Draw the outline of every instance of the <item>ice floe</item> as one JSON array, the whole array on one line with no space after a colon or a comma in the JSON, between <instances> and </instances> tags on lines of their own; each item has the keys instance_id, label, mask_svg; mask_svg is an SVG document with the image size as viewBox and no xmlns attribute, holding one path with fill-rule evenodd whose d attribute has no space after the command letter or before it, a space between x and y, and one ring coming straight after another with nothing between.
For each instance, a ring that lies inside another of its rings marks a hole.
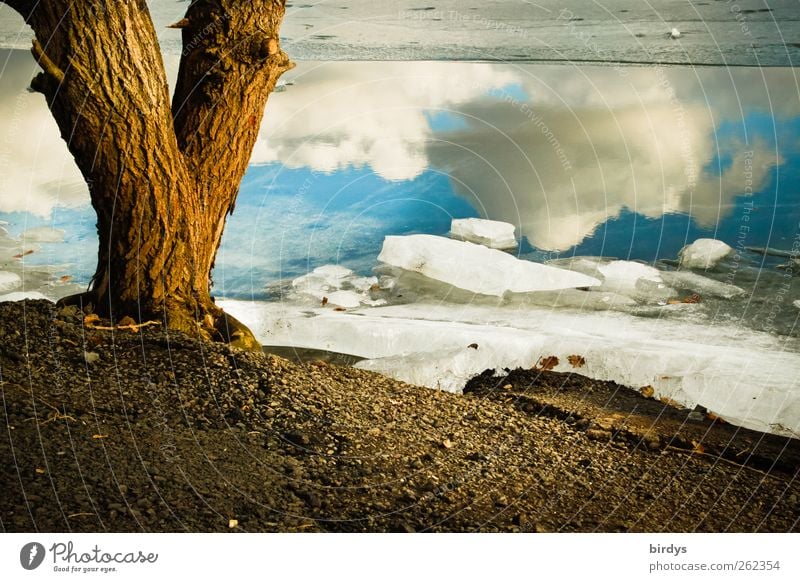
<instances>
[{"instance_id":1,"label":"ice floe","mask_svg":"<svg viewBox=\"0 0 800 582\"><path fill-rule=\"evenodd\" d=\"M339 265L325 265L315 269L309 273L293 280L291 286L296 294L307 299L311 299L315 303L351 309L364 305L379 305L383 303L379 300L373 300L370 295L371 290L379 287L379 281L377 277L363 277L346 268Z\"/></svg>"},{"instance_id":2,"label":"ice floe","mask_svg":"<svg viewBox=\"0 0 800 582\"><path fill-rule=\"evenodd\" d=\"M514 225L504 222L475 218L466 219L453 219L451 225L450 236L455 239L479 244L494 249L503 250L517 248Z\"/></svg>"},{"instance_id":3,"label":"ice floe","mask_svg":"<svg viewBox=\"0 0 800 582\"><path fill-rule=\"evenodd\" d=\"M733 251L732 247L725 243L715 239L701 238L686 246L680 251L679 256L681 266L688 268L709 269L715 266Z\"/></svg>"},{"instance_id":4,"label":"ice floe","mask_svg":"<svg viewBox=\"0 0 800 582\"><path fill-rule=\"evenodd\" d=\"M504 252L479 245L430 235L387 236L378 260L388 265L412 272L472 293L501 297L507 293L522 293L597 286L601 281L582 274L541 264L520 260Z\"/></svg>"}]
</instances>

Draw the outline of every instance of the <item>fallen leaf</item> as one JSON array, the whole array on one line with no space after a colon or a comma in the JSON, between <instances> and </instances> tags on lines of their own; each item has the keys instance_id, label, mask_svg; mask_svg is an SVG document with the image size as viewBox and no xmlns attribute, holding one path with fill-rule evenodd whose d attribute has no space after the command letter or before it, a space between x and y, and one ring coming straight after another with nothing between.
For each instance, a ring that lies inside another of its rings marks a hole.
<instances>
[{"instance_id":1,"label":"fallen leaf","mask_svg":"<svg viewBox=\"0 0 800 582\"><path fill-rule=\"evenodd\" d=\"M693 451L693 453L700 454L704 454L705 450L703 446L700 442L696 441L692 441Z\"/></svg>"},{"instance_id":2,"label":"fallen leaf","mask_svg":"<svg viewBox=\"0 0 800 582\"><path fill-rule=\"evenodd\" d=\"M323 297L321 302L323 307L327 305L329 300L327 297Z\"/></svg>"},{"instance_id":3,"label":"fallen leaf","mask_svg":"<svg viewBox=\"0 0 800 582\"><path fill-rule=\"evenodd\" d=\"M639 390L642 395L647 398L651 398L654 396L655 392L654 388L652 386L648 385L643 387Z\"/></svg>"},{"instance_id":4,"label":"fallen leaf","mask_svg":"<svg viewBox=\"0 0 800 582\"><path fill-rule=\"evenodd\" d=\"M478 345L477 343L473 343L469 345L466 347L477 350L479 346Z\"/></svg>"},{"instance_id":5,"label":"fallen leaf","mask_svg":"<svg viewBox=\"0 0 800 582\"><path fill-rule=\"evenodd\" d=\"M341 307L338 307L334 308L334 311L341 312L345 312L346 310L345 308Z\"/></svg>"},{"instance_id":6,"label":"fallen leaf","mask_svg":"<svg viewBox=\"0 0 800 582\"><path fill-rule=\"evenodd\" d=\"M574 368L579 368L583 367L586 363L585 357L578 355L569 355L568 360L569 364Z\"/></svg>"},{"instance_id":7,"label":"fallen leaf","mask_svg":"<svg viewBox=\"0 0 800 582\"><path fill-rule=\"evenodd\" d=\"M533 369L544 371L549 371L554 369L559 364L559 360L555 355L551 356L540 358L536 365Z\"/></svg>"},{"instance_id":8,"label":"fallen leaf","mask_svg":"<svg viewBox=\"0 0 800 582\"><path fill-rule=\"evenodd\" d=\"M72 276L68 275L64 275L59 278L60 282L65 283L71 280L72 278Z\"/></svg>"},{"instance_id":9,"label":"fallen leaf","mask_svg":"<svg viewBox=\"0 0 800 582\"><path fill-rule=\"evenodd\" d=\"M87 325L91 325L95 323L95 322L99 322L100 319L98 315L93 313L89 313L91 314L87 314L84 318L84 324Z\"/></svg>"}]
</instances>

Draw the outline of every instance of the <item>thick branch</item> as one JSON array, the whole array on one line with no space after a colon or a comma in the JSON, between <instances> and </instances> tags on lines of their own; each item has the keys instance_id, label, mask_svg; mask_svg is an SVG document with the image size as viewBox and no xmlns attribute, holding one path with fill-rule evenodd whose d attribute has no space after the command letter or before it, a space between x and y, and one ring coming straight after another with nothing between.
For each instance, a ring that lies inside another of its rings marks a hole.
<instances>
[{"instance_id":1,"label":"thick branch","mask_svg":"<svg viewBox=\"0 0 800 582\"><path fill-rule=\"evenodd\" d=\"M294 66L279 46L279 27L285 11L285 0L267 0L260 2L244 2L236 0L207 0L192 3L181 23L184 49L173 103L175 130L179 144L186 157L188 169L198 178L205 196L203 200L215 216L217 207L227 209L232 203L256 141L267 98L282 73Z\"/></svg>"},{"instance_id":2,"label":"thick branch","mask_svg":"<svg viewBox=\"0 0 800 582\"><path fill-rule=\"evenodd\" d=\"M59 86L64 80L64 73L47 55L38 39L33 39L32 44L32 53L37 62L42 68L46 74L50 76Z\"/></svg>"},{"instance_id":3,"label":"thick branch","mask_svg":"<svg viewBox=\"0 0 800 582\"><path fill-rule=\"evenodd\" d=\"M44 93L63 137L90 187L91 201L98 214L100 254L94 288L101 297L111 289L117 304L138 305L143 297L154 303L172 294L181 281L154 280L147 265L171 263L182 251L173 241L192 229L193 221L186 219L184 211L196 208L196 196L174 134L168 87L155 31L144 0L121 0L103 3L53 0L37 3L28 20L36 35L32 51L44 72L31 82L33 88ZM112 256L121 262L112 270L108 268ZM128 233L132 227L137 229L133 242ZM190 287L188 273L183 282Z\"/></svg>"}]
</instances>

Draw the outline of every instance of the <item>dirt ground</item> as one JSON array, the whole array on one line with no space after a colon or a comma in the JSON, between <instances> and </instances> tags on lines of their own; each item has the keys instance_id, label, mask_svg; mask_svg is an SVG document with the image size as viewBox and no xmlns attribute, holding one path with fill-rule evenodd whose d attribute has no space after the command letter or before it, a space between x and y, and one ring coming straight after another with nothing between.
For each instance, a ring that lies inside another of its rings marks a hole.
<instances>
[{"instance_id":1,"label":"dirt ground","mask_svg":"<svg viewBox=\"0 0 800 582\"><path fill-rule=\"evenodd\" d=\"M273 355L242 352L149 326L137 331L96 329L111 322L85 323L82 313L43 302L0 303L0 432L0 529L5 532L188 531L308 532L313 531L534 531L706 531L783 532L798 531L800 447L796 440L761 434L723 423L699 411L682 410L612 383L538 370L517 370L499 378L487 373L471 381L462 396L411 386L368 372L323 361L292 361Z\"/></svg>"}]
</instances>

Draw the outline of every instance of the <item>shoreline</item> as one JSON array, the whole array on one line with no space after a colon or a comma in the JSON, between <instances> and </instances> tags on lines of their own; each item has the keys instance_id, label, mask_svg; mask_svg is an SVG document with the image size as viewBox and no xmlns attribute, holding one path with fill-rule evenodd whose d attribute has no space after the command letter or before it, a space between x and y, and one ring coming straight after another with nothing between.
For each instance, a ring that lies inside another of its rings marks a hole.
<instances>
[{"instance_id":1,"label":"shoreline","mask_svg":"<svg viewBox=\"0 0 800 582\"><path fill-rule=\"evenodd\" d=\"M370 372L317 362L299 365L279 357L237 350L149 327L138 333L102 331L83 325L81 314L32 301L0 304L0 365L4 415L2 525L6 531L634 531L797 531L800 442L701 419L610 382L593 381L576 374L516 371L503 378L479 377L464 396L404 384Z\"/></svg>"}]
</instances>

